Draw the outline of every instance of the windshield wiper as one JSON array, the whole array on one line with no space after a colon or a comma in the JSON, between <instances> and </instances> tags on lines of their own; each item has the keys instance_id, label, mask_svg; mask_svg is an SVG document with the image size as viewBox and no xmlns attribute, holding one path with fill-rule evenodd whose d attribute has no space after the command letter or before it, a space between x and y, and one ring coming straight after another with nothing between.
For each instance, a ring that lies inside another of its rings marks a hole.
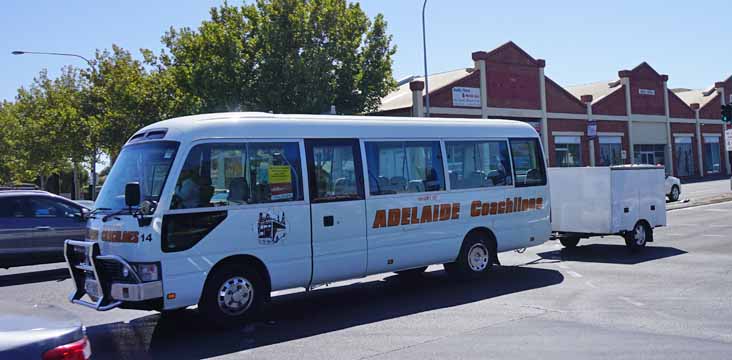
<instances>
[{"instance_id":1,"label":"windshield wiper","mask_svg":"<svg viewBox=\"0 0 732 360\"><path fill-rule=\"evenodd\" d=\"M107 221L111 218L117 216L115 215L119 215L127 213L132 214L132 209L130 208L125 208L106 215L103 218L102 216L102 221L105 222Z\"/></svg>"},{"instance_id":2,"label":"windshield wiper","mask_svg":"<svg viewBox=\"0 0 732 360\"><path fill-rule=\"evenodd\" d=\"M95 219L96 217L94 215L101 211L103 211L112 210L109 208L99 207L101 208L96 208L89 212L90 213L82 214L84 219Z\"/></svg>"}]
</instances>

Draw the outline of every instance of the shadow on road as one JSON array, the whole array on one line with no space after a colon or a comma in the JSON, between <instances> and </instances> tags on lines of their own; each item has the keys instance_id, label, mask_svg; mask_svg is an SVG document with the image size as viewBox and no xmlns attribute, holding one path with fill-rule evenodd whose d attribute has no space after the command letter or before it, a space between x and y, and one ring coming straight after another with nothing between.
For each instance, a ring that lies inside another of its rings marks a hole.
<instances>
[{"instance_id":1,"label":"shadow on road","mask_svg":"<svg viewBox=\"0 0 732 360\"><path fill-rule=\"evenodd\" d=\"M589 245L579 246L573 249L567 248L536 254L545 259L560 259L564 261L589 262L600 263L632 265L645 262L686 254L688 252L672 247L655 246L649 245L641 251L634 253L629 251L625 245L605 244L591 244Z\"/></svg>"},{"instance_id":2,"label":"shadow on road","mask_svg":"<svg viewBox=\"0 0 732 360\"><path fill-rule=\"evenodd\" d=\"M483 279L469 282L456 282L448 278L443 271L434 271L426 274L423 278L409 281L393 276L380 280L318 290L307 294L303 292L275 297L260 321L231 330L205 330L206 320L193 310L186 310L173 317L152 315L136 319L128 323L113 323L89 327L87 331L90 337L95 356L106 359L150 359L154 358L191 359L207 358L289 341L423 312L470 303L528 290L559 284L565 279L559 271L524 267L502 267Z\"/></svg>"},{"instance_id":3,"label":"shadow on road","mask_svg":"<svg viewBox=\"0 0 732 360\"><path fill-rule=\"evenodd\" d=\"M42 282L51 281L58 281L66 279L70 277L68 268L59 268L57 269L45 270L39 271L20 273L5 275L0 276L0 287L4 287L18 285Z\"/></svg>"}]
</instances>

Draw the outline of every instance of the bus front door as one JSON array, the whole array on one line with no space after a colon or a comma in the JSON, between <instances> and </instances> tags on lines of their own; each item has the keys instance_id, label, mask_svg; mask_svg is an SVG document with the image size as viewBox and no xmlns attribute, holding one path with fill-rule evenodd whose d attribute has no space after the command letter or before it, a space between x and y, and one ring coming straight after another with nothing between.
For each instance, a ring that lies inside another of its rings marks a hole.
<instances>
[{"instance_id":1,"label":"bus front door","mask_svg":"<svg viewBox=\"0 0 732 360\"><path fill-rule=\"evenodd\" d=\"M356 139L328 139L326 140L305 140L310 191L313 259L312 285L364 276L367 268L367 248L365 202L360 149Z\"/></svg>"}]
</instances>

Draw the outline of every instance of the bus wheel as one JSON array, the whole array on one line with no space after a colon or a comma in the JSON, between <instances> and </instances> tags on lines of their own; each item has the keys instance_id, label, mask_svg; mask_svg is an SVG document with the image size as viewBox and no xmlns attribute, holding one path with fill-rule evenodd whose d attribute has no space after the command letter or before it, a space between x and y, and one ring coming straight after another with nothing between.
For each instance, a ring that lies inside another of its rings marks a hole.
<instances>
[{"instance_id":1,"label":"bus wheel","mask_svg":"<svg viewBox=\"0 0 732 360\"><path fill-rule=\"evenodd\" d=\"M240 266L226 265L216 270L207 281L201 298L199 302L199 308L204 317L213 321L215 325L224 326L235 325L251 318L261 309L265 296L263 289L261 277L256 270L247 266Z\"/></svg>"},{"instance_id":2,"label":"bus wheel","mask_svg":"<svg viewBox=\"0 0 732 360\"><path fill-rule=\"evenodd\" d=\"M426 270L428 266L425 266L421 267L399 271L394 272L401 277L407 279L417 278L421 276Z\"/></svg>"},{"instance_id":3,"label":"bus wheel","mask_svg":"<svg viewBox=\"0 0 732 360\"><path fill-rule=\"evenodd\" d=\"M652 230L647 226L645 222L639 221L634 227L632 231L626 232L625 236L624 236L627 248L632 252L636 252L644 248L647 242L651 240Z\"/></svg>"},{"instance_id":4,"label":"bus wheel","mask_svg":"<svg viewBox=\"0 0 732 360\"><path fill-rule=\"evenodd\" d=\"M573 248L577 247L578 243L579 243L580 239L579 237L568 237L566 238L561 238L560 241L562 245L566 248Z\"/></svg>"},{"instance_id":5,"label":"bus wheel","mask_svg":"<svg viewBox=\"0 0 732 360\"><path fill-rule=\"evenodd\" d=\"M492 266L493 255L489 247L481 236L474 234L465 239L461 248L460 253L456 261L452 263L445 264L445 269L448 275L456 277L469 279L478 277L488 272Z\"/></svg>"}]
</instances>

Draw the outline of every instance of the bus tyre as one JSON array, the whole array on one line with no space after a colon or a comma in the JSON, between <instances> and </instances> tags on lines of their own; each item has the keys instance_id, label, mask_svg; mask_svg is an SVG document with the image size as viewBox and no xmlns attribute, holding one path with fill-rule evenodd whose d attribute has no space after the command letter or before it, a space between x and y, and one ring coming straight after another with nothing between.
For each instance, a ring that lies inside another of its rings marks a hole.
<instances>
[{"instance_id":1,"label":"bus tyre","mask_svg":"<svg viewBox=\"0 0 732 360\"><path fill-rule=\"evenodd\" d=\"M566 248L576 248L581 238L577 237L568 237L566 238L561 238L560 241L562 245Z\"/></svg>"},{"instance_id":2,"label":"bus tyre","mask_svg":"<svg viewBox=\"0 0 732 360\"><path fill-rule=\"evenodd\" d=\"M204 318L213 321L214 325L226 327L238 324L250 319L261 309L265 298L263 283L260 274L253 268L245 265L241 266L226 265L217 269L210 277L205 284L202 296L199 302L199 308Z\"/></svg>"},{"instance_id":3,"label":"bus tyre","mask_svg":"<svg viewBox=\"0 0 732 360\"><path fill-rule=\"evenodd\" d=\"M652 231L646 223L640 220L634 227L632 231L626 232L624 237L627 248L632 252L636 252L641 250L645 247L647 242L651 240L652 235Z\"/></svg>"},{"instance_id":4,"label":"bus tyre","mask_svg":"<svg viewBox=\"0 0 732 360\"><path fill-rule=\"evenodd\" d=\"M451 276L462 279L471 279L479 277L490 271L492 265L493 255L491 252L490 247L480 235L474 234L465 239L461 247L459 256L455 262L444 265L446 272Z\"/></svg>"},{"instance_id":5,"label":"bus tyre","mask_svg":"<svg viewBox=\"0 0 732 360\"><path fill-rule=\"evenodd\" d=\"M396 274L400 276L401 278L410 279L418 278L426 271L427 267L428 266L424 266L422 267L414 268L406 270L398 271L396 271Z\"/></svg>"}]
</instances>

